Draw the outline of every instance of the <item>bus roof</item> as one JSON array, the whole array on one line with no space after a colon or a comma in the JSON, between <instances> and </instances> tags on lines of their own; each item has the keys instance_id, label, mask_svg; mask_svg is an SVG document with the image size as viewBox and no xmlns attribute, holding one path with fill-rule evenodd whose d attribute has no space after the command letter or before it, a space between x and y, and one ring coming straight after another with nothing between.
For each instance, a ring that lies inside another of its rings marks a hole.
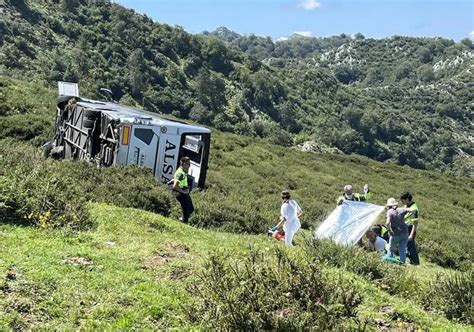
<instances>
[{"instance_id":1,"label":"bus roof","mask_svg":"<svg viewBox=\"0 0 474 332\"><path fill-rule=\"evenodd\" d=\"M92 100L82 98L76 103L79 105L91 109L95 109L103 113L107 114L110 118L118 120L122 123L139 124L145 124L170 127L176 127L181 130L200 133L211 133L210 129L203 127L189 124L176 120L162 118L156 113L137 109L115 103Z\"/></svg>"}]
</instances>

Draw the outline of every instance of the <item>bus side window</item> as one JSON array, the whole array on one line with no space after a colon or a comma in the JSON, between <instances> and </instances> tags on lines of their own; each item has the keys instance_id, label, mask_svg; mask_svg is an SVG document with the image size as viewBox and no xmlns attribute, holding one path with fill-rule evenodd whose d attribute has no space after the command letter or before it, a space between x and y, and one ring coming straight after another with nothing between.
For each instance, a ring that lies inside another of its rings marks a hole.
<instances>
[{"instance_id":1,"label":"bus side window","mask_svg":"<svg viewBox=\"0 0 474 332\"><path fill-rule=\"evenodd\" d=\"M145 144L150 145L151 141L153 140L153 136L154 134L152 129L136 128L134 131L134 133L135 137L136 137L145 143Z\"/></svg>"}]
</instances>

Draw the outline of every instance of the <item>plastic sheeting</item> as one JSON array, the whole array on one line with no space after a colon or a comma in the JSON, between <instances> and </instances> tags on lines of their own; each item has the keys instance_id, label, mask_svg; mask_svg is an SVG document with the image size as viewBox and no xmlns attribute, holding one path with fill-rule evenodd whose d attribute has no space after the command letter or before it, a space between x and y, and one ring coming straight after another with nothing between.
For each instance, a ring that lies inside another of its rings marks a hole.
<instances>
[{"instance_id":1,"label":"plastic sheeting","mask_svg":"<svg viewBox=\"0 0 474 332\"><path fill-rule=\"evenodd\" d=\"M343 204L339 205L326 219L315 232L316 238L328 238L334 240L336 243L344 245L353 245L358 242L369 228L373 225L384 208L383 206L376 205L362 202L350 201L344 201Z\"/></svg>"}]
</instances>

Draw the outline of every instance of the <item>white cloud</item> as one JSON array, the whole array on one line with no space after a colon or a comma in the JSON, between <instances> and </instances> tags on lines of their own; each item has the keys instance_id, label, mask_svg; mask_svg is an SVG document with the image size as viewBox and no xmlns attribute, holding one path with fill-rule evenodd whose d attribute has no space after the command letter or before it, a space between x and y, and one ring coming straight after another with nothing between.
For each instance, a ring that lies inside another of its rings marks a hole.
<instances>
[{"instance_id":1,"label":"white cloud","mask_svg":"<svg viewBox=\"0 0 474 332\"><path fill-rule=\"evenodd\" d=\"M298 32L294 32L295 35L298 35L306 37L310 37L312 36L312 32L310 31L300 31Z\"/></svg>"},{"instance_id":2,"label":"white cloud","mask_svg":"<svg viewBox=\"0 0 474 332\"><path fill-rule=\"evenodd\" d=\"M276 39L277 43L279 41L285 41L289 39L288 37L280 37Z\"/></svg>"},{"instance_id":3,"label":"white cloud","mask_svg":"<svg viewBox=\"0 0 474 332\"><path fill-rule=\"evenodd\" d=\"M474 31L471 31L469 34L469 38L473 41L474 41Z\"/></svg>"},{"instance_id":4,"label":"white cloud","mask_svg":"<svg viewBox=\"0 0 474 332\"><path fill-rule=\"evenodd\" d=\"M313 10L320 7L321 5L321 3L319 1L315 0L300 0L299 4L298 5L299 8L302 8L306 10Z\"/></svg>"}]
</instances>

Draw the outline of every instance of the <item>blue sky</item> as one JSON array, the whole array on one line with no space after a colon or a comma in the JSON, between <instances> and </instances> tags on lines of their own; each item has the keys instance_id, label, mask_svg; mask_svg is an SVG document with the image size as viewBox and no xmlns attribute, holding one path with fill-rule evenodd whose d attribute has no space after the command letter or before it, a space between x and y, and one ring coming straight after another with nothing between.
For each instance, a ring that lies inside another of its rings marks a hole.
<instances>
[{"instance_id":1,"label":"blue sky","mask_svg":"<svg viewBox=\"0 0 474 332\"><path fill-rule=\"evenodd\" d=\"M262 36L269 36L276 39L297 33L313 36L329 36L343 33L350 34L361 32L367 37L380 38L394 35L440 37L450 38L458 41L467 37L474 39L474 0L320 0L210 0L115 0L115 2L146 14L157 22L180 26L192 33L211 31L222 25L241 34L254 34Z\"/></svg>"}]
</instances>

